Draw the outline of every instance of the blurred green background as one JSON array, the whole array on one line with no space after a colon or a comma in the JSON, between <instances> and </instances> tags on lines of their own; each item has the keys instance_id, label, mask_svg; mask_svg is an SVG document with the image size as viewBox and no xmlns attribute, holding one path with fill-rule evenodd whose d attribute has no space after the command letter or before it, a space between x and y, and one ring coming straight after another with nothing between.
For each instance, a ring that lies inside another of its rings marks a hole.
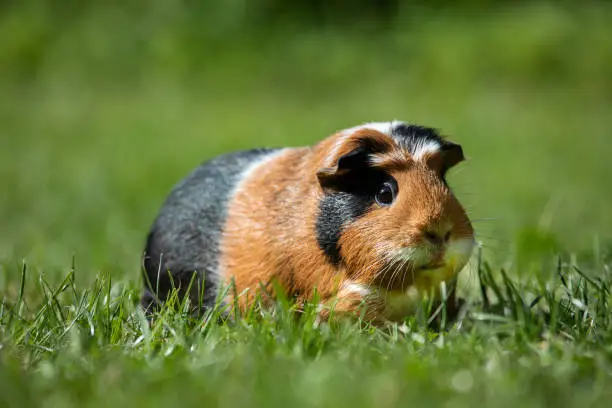
<instances>
[{"instance_id":1,"label":"blurred green background","mask_svg":"<svg viewBox=\"0 0 612 408\"><path fill-rule=\"evenodd\" d=\"M612 5L602 2L435 1L431 2L265 1L25 1L2 1L0 15L0 252L7 274L24 258L39 271L67 270L74 254L80 270L93 274L101 270L136 280L140 253L148 227L171 186L204 159L229 150L256 147L312 144L336 130L368 121L403 120L436 127L463 146L469 159L449 179L468 209L491 258L502 263L517 251L544 250L560 247L578 253L611 248L612 165Z\"/></svg>"}]
</instances>

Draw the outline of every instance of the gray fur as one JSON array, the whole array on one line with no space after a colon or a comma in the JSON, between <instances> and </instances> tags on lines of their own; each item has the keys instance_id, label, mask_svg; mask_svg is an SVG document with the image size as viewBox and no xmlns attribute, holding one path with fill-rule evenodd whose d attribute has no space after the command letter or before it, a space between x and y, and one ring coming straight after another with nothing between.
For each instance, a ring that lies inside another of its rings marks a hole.
<instances>
[{"instance_id":1,"label":"gray fur","mask_svg":"<svg viewBox=\"0 0 612 408\"><path fill-rule=\"evenodd\" d=\"M152 226L147 239L144 257L144 276L145 286L141 302L142 306L147 310L164 300L173 287L179 289L179 293L182 297L195 276L189 295L192 301L199 307L208 307L214 304L218 288L218 262L221 233L226 220L228 203L238 182L242 179L244 170L251 164L278 150L276 149L256 149L222 155L202 164L172 189Z\"/></svg>"}]
</instances>

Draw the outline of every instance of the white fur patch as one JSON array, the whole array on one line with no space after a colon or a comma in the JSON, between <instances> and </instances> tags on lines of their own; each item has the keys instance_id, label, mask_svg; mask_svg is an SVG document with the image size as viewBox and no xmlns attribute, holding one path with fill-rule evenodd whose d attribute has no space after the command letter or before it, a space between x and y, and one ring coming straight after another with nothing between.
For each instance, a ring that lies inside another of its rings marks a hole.
<instances>
[{"instance_id":1,"label":"white fur patch","mask_svg":"<svg viewBox=\"0 0 612 408\"><path fill-rule=\"evenodd\" d=\"M385 162L385 157L376 155L371 155L369 158L369 164L372 165L377 165L381 164Z\"/></svg>"},{"instance_id":2,"label":"white fur patch","mask_svg":"<svg viewBox=\"0 0 612 408\"><path fill-rule=\"evenodd\" d=\"M371 292L370 288L366 285L361 284L354 282L350 280L348 280L344 282L342 286L342 290L351 293L356 293L362 296L365 296L370 294Z\"/></svg>"},{"instance_id":3,"label":"white fur patch","mask_svg":"<svg viewBox=\"0 0 612 408\"><path fill-rule=\"evenodd\" d=\"M391 136L395 128L401 125L405 125L406 123L402 121L394 120L387 122L372 122L366 123L353 127L344 130L342 133L348 136L357 131L365 129L371 129L382 133ZM412 148L411 157L416 161L420 161L429 154L432 154L440 151L441 147L440 143L434 140L423 140L416 143ZM372 164L376 164L376 159L375 156L372 160Z\"/></svg>"},{"instance_id":4,"label":"white fur patch","mask_svg":"<svg viewBox=\"0 0 612 408\"><path fill-rule=\"evenodd\" d=\"M359 130L366 129L372 129L379 132L390 136L394 128L399 125L404 123L400 121L394 120L395 121L383 122L372 122L366 123L344 130L344 134L351 134Z\"/></svg>"},{"instance_id":5,"label":"white fur patch","mask_svg":"<svg viewBox=\"0 0 612 408\"><path fill-rule=\"evenodd\" d=\"M241 189L245 182L259 167L277 157L285 153L289 149L279 149L281 150L271 152L263 156L249 164L242 172L240 176L240 180L237 184L233 193L234 195Z\"/></svg>"},{"instance_id":6,"label":"white fur patch","mask_svg":"<svg viewBox=\"0 0 612 408\"><path fill-rule=\"evenodd\" d=\"M437 141L429 140L430 141L425 141L417 143L414 147L412 154L413 160L418 161L422 160L426 155L435 153L439 151L441 147Z\"/></svg>"}]
</instances>

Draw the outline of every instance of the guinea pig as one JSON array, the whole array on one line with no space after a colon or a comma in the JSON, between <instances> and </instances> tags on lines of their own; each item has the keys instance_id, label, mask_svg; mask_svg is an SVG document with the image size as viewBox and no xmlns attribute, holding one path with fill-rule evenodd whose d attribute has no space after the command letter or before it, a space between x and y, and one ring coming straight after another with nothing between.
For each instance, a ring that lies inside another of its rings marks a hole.
<instances>
[{"instance_id":1,"label":"guinea pig","mask_svg":"<svg viewBox=\"0 0 612 408\"><path fill-rule=\"evenodd\" d=\"M316 293L322 307L321 316L329 316L328 305L332 304L335 315L360 315L371 321L401 321L414 311L414 300L429 296L439 300L444 281L449 304L453 305L457 274L467 265L475 244L473 228L467 214L446 181L447 170L464 160L462 146L445 139L433 128L393 121L365 124L336 132L313 146L294 148L255 149L221 155L203 163L172 189L149 232L143 259L145 288L140 302L147 311L164 302L173 287L200 308L211 308L218 298L243 310L250 307L257 293L277 282L286 294L306 302ZM230 284L234 287L220 296L220 290Z\"/></svg>"}]
</instances>

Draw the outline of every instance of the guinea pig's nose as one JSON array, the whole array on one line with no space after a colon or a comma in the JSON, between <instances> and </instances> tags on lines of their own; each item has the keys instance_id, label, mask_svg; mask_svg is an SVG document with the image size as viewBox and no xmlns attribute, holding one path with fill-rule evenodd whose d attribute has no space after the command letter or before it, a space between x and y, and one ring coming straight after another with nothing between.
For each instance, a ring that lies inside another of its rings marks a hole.
<instances>
[{"instance_id":1,"label":"guinea pig's nose","mask_svg":"<svg viewBox=\"0 0 612 408\"><path fill-rule=\"evenodd\" d=\"M451 228L437 228L435 229L426 229L423 233L423 237L430 243L436 246L441 246L445 244L449 241L451 234Z\"/></svg>"}]
</instances>

